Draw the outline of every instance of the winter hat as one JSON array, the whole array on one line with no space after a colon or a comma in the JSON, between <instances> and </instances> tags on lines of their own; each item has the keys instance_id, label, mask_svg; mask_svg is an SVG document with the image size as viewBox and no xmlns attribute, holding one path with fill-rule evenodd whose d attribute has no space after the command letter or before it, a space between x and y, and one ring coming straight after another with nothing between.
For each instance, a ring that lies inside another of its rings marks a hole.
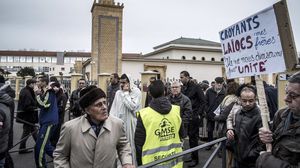
<instances>
[{"instance_id":1,"label":"winter hat","mask_svg":"<svg viewBox=\"0 0 300 168\"><path fill-rule=\"evenodd\" d=\"M79 104L82 109L84 109L92 104L99 99L107 97L106 96L106 95L102 89L95 87L97 86L92 85L85 88L80 91L80 95Z\"/></svg>"},{"instance_id":2,"label":"winter hat","mask_svg":"<svg viewBox=\"0 0 300 168\"><path fill-rule=\"evenodd\" d=\"M216 83L223 83L224 81L225 80L221 77L216 77L215 80Z\"/></svg>"}]
</instances>

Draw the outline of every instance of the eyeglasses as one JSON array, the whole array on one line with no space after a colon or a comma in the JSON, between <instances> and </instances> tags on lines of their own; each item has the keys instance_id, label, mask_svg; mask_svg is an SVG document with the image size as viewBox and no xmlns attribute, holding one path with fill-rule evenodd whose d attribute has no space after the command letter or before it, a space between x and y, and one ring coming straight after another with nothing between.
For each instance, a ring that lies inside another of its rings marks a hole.
<instances>
[{"instance_id":1,"label":"eyeglasses","mask_svg":"<svg viewBox=\"0 0 300 168\"><path fill-rule=\"evenodd\" d=\"M101 102L100 102L96 104L93 104L94 107L96 107L100 108L104 106L105 105L107 105L107 102L105 101Z\"/></svg>"},{"instance_id":2,"label":"eyeglasses","mask_svg":"<svg viewBox=\"0 0 300 168\"><path fill-rule=\"evenodd\" d=\"M79 82L79 84L86 84L83 82Z\"/></svg>"},{"instance_id":3,"label":"eyeglasses","mask_svg":"<svg viewBox=\"0 0 300 168\"><path fill-rule=\"evenodd\" d=\"M287 99L288 98L289 98L293 100L298 99L296 98L300 97L300 94L297 94L293 92L286 92Z\"/></svg>"}]
</instances>

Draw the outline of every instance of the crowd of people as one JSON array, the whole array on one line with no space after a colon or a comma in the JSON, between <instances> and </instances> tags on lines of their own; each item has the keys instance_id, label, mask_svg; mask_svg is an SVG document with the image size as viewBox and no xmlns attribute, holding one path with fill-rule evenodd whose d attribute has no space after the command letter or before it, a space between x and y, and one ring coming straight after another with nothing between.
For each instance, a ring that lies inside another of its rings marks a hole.
<instances>
[{"instance_id":1,"label":"crowd of people","mask_svg":"<svg viewBox=\"0 0 300 168\"><path fill-rule=\"evenodd\" d=\"M277 93L277 88L264 83L265 90L270 116L270 130L263 128L255 82L240 85L234 80L226 80L222 77L217 77L210 83L206 79L199 83L187 71L183 71L178 75L179 79L168 83L154 77L149 79L150 83L147 90L142 90L134 84L129 74L123 74L119 77L116 73L111 74L110 83L106 91L93 85L88 85L85 79L78 80L78 88L72 92L69 99L70 105L69 109L73 116L72 120L65 122L65 111L68 98L61 87L59 81L53 77L49 78L45 76L27 80L26 85L20 92L17 109L16 122L23 124L23 131L19 148L19 154L33 152L25 146L28 137L32 136L35 142L34 155L36 167L46 167L47 163L45 159L46 154L53 159L54 167L119 167L128 168L135 167L159 160L183 151L183 143L188 141L189 149L198 146L200 138L208 142L218 138L226 136L226 140L218 154L219 158L227 156L226 167L242 168L247 167L265 168L270 167L279 168L300 166L300 151L299 147L300 139L300 71L289 77L284 100L287 107L278 110ZM13 163L8 151L13 145L12 138L15 93L2 76L0 76L0 168ZM189 159L176 158L160 164L161 167L183 167L184 163L193 168L199 164L199 151L193 151ZM142 108L142 91L147 91L145 108ZM272 151L266 152L265 144L272 144ZM205 129L205 136L201 135L200 128ZM208 146L205 150L211 150L215 146Z\"/></svg>"}]
</instances>

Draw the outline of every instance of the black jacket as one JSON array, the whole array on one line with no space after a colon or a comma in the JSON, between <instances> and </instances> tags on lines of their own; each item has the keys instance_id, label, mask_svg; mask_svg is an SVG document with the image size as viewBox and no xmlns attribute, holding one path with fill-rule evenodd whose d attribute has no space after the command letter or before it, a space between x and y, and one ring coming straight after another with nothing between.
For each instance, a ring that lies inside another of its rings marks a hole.
<instances>
[{"instance_id":1,"label":"black jacket","mask_svg":"<svg viewBox=\"0 0 300 168\"><path fill-rule=\"evenodd\" d=\"M182 91L182 93L190 99L192 106L192 112L193 110L192 117L194 119L198 119L200 115L201 118L204 114L204 113L206 102L204 94L200 86L201 85L196 84L189 80L187 84L183 86Z\"/></svg>"},{"instance_id":2,"label":"black jacket","mask_svg":"<svg viewBox=\"0 0 300 168\"><path fill-rule=\"evenodd\" d=\"M189 122L192 118L192 107L190 99L186 96L181 93L179 95L175 96L170 95L168 96L167 97L171 104L180 106L180 113L182 120L184 124L188 124Z\"/></svg>"},{"instance_id":3,"label":"black jacket","mask_svg":"<svg viewBox=\"0 0 300 168\"><path fill-rule=\"evenodd\" d=\"M206 107L207 119L211 121L214 121L214 116L215 116L214 112L223 100L225 96L225 91L224 87L218 94L213 88L211 88L207 90L206 95L206 99L207 105Z\"/></svg>"},{"instance_id":4,"label":"black jacket","mask_svg":"<svg viewBox=\"0 0 300 168\"><path fill-rule=\"evenodd\" d=\"M114 99L116 92L120 89L120 85L118 82L117 84L113 84L112 86L112 84L108 86L107 91L107 97L108 109L108 113L110 110Z\"/></svg>"},{"instance_id":5,"label":"black jacket","mask_svg":"<svg viewBox=\"0 0 300 168\"><path fill-rule=\"evenodd\" d=\"M60 91L56 94L57 98L58 113L59 117L59 124L63 124L64 121L65 111L66 106L67 102L67 98L66 93L65 95L60 87Z\"/></svg>"},{"instance_id":6,"label":"black jacket","mask_svg":"<svg viewBox=\"0 0 300 168\"><path fill-rule=\"evenodd\" d=\"M73 91L70 97L70 110L73 114L74 117L78 117L82 115L82 110L79 104L80 93L81 89L77 89Z\"/></svg>"},{"instance_id":7,"label":"black jacket","mask_svg":"<svg viewBox=\"0 0 300 168\"><path fill-rule=\"evenodd\" d=\"M2 91L0 91L0 122L3 122L3 124L4 125L0 126L0 160L4 158L8 149L10 148L9 143L11 125L12 125L11 117L11 112L9 107L13 101L13 100L9 95Z\"/></svg>"},{"instance_id":8,"label":"black jacket","mask_svg":"<svg viewBox=\"0 0 300 168\"><path fill-rule=\"evenodd\" d=\"M139 115L137 118L137 123L134 140L135 141L136 153L137 163L138 165L142 165L142 148L145 142L146 135L146 131L141 118ZM159 97L161 98L153 99L150 104L150 108L161 114L168 114L170 111L172 107L171 103L169 101L166 97ZM180 128L179 133L180 138L184 138L186 137L183 125L183 123L182 123Z\"/></svg>"},{"instance_id":9,"label":"black jacket","mask_svg":"<svg viewBox=\"0 0 300 168\"><path fill-rule=\"evenodd\" d=\"M17 111L18 109L17 117L16 121L21 123L23 122L17 119L21 119L31 123L38 123L38 118L37 103L36 99L35 94L32 88L25 86L20 92Z\"/></svg>"},{"instance_id":10,"label":"black jacket","mask_svg":"<svg viewBox=\"0 0 300 168\"><path fill-rule=\"evenodd\" d=\"M278 109L278 92L277 88L272 87L274 86L268 85L264 83L265 92L266 96L266 99L270 115L270 119L273 120L274 116Z\"/></svg>"},{"instance_id":11,"label":"black jacket","mask_svg":"<svg viewBox=\"0 0 300 168\"><path fill-rule=\"evenodd\" d=\"M263 127L262 126L262 122L259 109L256 105L252 110L248 111L240 110L236 115L235 122L236 124L234 128L235 138L235 144L234 151L235 157L239 163L243 164L246 167L255 167L255 164L256 160L259 156L260 151L262 151L264 146L259 139L258 132L259 128Z\"/></svg>"},{"instance_id":12,"label":"black jacket","mask_svg":"<svg viewBox=\"0 0 300 168\"><path fill-rule=\"evenodd\" d=\"M274 118L272 130L273 134L272 153L267 152L263 154L258 158L257 163L257 167L260 168L270 167L275 168L290 168L295 167L295 168L300 166L300 118L296 119L288 108L279 110L276 114Z\"/></svg>"}]
</instances>

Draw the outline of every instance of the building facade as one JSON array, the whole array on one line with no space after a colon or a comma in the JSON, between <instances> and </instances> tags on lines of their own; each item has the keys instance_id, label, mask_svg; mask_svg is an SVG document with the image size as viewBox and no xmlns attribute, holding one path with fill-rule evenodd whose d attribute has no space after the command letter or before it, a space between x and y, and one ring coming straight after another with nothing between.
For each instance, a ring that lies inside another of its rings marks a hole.
<instances>
[{"instance_id":1,"label":"building facade","mask_svg":"<svg viewBox=\"0 0 300 168\"><path fill-rule=\"evenodd\" d=\"M11 76L16 76L16 74L21 68L28 67L32 67L35 71L35 73L39 73L43 72L52 76L58 76L62 73L65 76L69 76L74 70L74 65L76 61L85 61L91 57L89 52L64 52L42 51L16 51L2 50L0 53L0 68L11 73Z\"/></svg>"}]
</instances>

